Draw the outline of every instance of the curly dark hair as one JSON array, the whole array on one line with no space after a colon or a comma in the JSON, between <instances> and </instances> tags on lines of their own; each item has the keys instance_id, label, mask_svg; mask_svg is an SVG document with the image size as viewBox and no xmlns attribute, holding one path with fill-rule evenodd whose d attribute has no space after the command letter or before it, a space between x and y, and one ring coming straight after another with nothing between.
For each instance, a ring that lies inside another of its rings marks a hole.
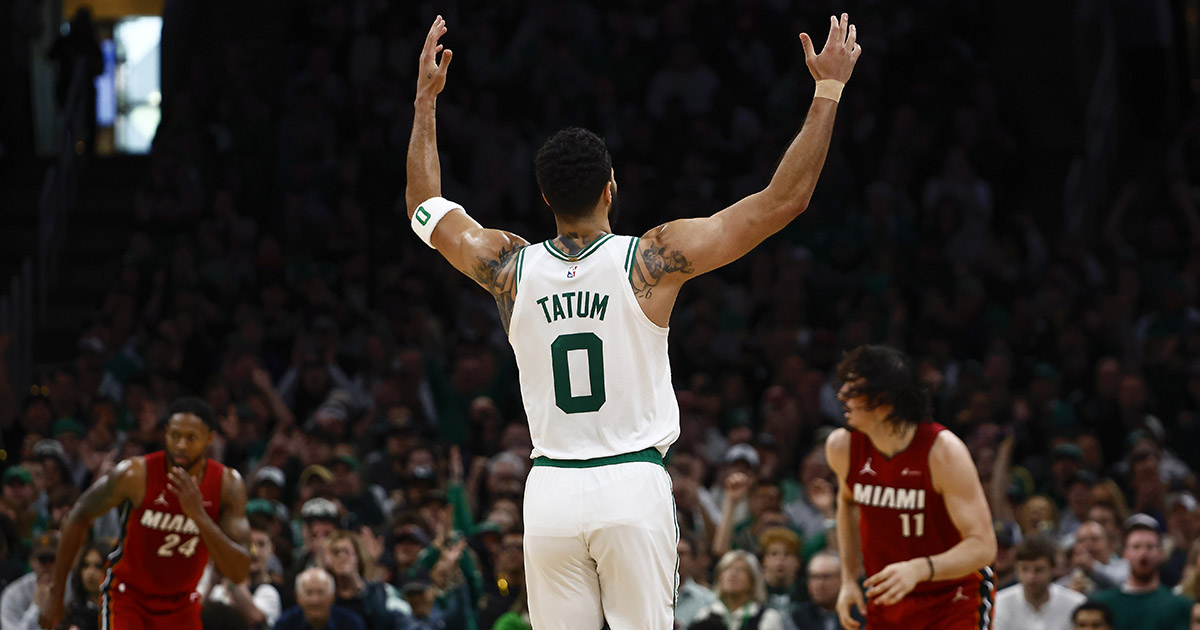
<instances>
[{"instance_id":1,"label":"curly dark hair","mask_svg":"<svg viewBox=\"0 0 1200 630\"><path fill-rule=\"evenodd\" d=\"M915 364L910 357L891 347L879 345L864 345L849 351L837 366L837 376L840 381L852 384L848 394L851 398L862 396L867 398L867 408L874 409L883 406L892 406L892 411L886 419L898 428L906 424L932 421L932 411L929 393L920 380Z\"/></svg>"},{"instance_id":2,"label":"curly dark hair","mask_svg":"<svg viewBox=\"0 0 1200 630\"><path fill-rule=\"evenodd\" d=\"M165 426L172 416L179 413L195 415L206 424L211 431L217 431L219 427L216 414L211 405L203 399L195 397L185 397L174 400L167 410L161 422L161 426Z\"/></svg>"},{"instance_id":3,"label":"curly dark hair","mask_svg":"<svg viewBox=\"0 0 1200 630\"><path fill-rule=\"evenodd\" d=\"M534 162L536 178L540 188L555 216L580 217L595 207L606 185L611 179L612 161L603 139L590 131L576 127L568 127L558 132L548 139L537 152Z\"/></svg>"}]
</instances>

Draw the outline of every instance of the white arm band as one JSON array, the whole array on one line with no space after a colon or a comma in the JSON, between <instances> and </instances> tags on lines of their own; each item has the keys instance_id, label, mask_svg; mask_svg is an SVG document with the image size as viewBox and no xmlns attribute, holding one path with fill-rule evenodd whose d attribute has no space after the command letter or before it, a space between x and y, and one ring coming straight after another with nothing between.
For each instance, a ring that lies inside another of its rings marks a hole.
<instances>
[{"instance_id":1,"label":"white arm band","mask_svg":"<svg viewBox=\"0 0 1200 630\"><path fill-rule=\"evenodd\" d=\"M420 204L414 213L411 221L412 229L429 247L436 249L432 243L431 237L438 223L450 212L455 209L462 209L462 206L442 197L433 197Z\"/></svg>"}]
</instances>

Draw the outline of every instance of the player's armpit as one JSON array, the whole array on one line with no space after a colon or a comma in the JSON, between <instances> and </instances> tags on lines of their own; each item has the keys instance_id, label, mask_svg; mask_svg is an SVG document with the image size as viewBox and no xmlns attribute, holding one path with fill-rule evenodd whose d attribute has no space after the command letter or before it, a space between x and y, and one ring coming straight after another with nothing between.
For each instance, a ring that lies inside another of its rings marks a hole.
<instances>
[{"instance_id":1,"label":"player's armpit","mask_svg":"<svg viewBox=\"0 0 1200 630\"><path fill-rule=\"evenodd\" d=\"M443 218L433 233L432 242L439 252L459 271L472 279L492 294L496 301L504 328L507 333L515 301L516 283L517 253L529 244L524 238L507 231L484 228L462 210L456 209Z\"/></svg>"}]
</instances>

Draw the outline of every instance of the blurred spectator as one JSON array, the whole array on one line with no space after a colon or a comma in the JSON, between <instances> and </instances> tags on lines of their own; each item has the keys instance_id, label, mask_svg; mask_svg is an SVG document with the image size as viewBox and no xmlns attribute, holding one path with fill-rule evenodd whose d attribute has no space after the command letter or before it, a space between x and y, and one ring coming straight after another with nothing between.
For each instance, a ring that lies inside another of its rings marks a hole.
<instances>
[{"instance_id":1,"label":"blurred spectator","mask_svg":"<svg viewBox=\"0 0 1200 630\"><path fill-rule=\"evenodd\" d=\"M676 622L686 629L697 617L697 613L715 602L717 596L708 588L698 583L695 576L707 574L707 567L701 558L708 557L700 554L702 541L699 537L682 530L677 547L679 563L679 584L674 613Z\"/></svg>"},{"instance_id":2,"label":"blurred spectator","mask_svg":"<svg viewBox=\"0 0 1200 630\"><path fill-rule=\"evenodd\" d=\"M298 604L283 612L273 630L365 630L363 620L355 613L334 605L335 587L334 580L324 569L312 568L303 571L296 578L295 591Z\"/></svg>"},{"instance_id":3,"label":"blurred spectator","mask_svg":"<svg viewBox=\"0 0 1200 630\"><path fill-rule=\"evenodd\" d=\"M804 582L800 579L801 557L801 540L795 532L784 527L772 527L764 530L760 537L761 560L764 579L768 594L767 606L778 611L786 619L790 619L797 605L806 598Z\"/></svg>"},{"instance_id":4,"label":"blurred spectator","mask_svg":"<svg viewBox=\"0 0 1200 630\"><path fill-rule=\"evenodd\" d=\"M762 630L782 630L785 626L784 618L775 610L768 607L766 588L757 559L750 553L743 551L730 551L722 556L715 569L715 577L717 601L702 609L696 615L697 621L712 617L724 622L728 630L740 630L752 625Z\"/></svg>"},{"instance_id":5,"label":"blurred spectator","mask_svg":"<svg viewBox=\"0 0 1200 630\"><path fill-rule=\"evenodd\" d=\"M1088 521L1081 525L1076 532L1069 559L1073 571L1070 575L1057 581L1059 585L1066 586L1087 595L1096 591L1116 587L1125 582L1129 575L1130 565L1126 559L1117 555L1108 534L1098 522Z\"/></svg>"},{"instance_id":6,"label":"blurred spectator","mask_svg":"<svg viewBox=\"0 0 1200 630\"><path fill-rule=\"evenodd\" d=\"M73 571L71 579L74 597L67 602L63 623L66 627L81 630L98 630L101 611L101 586L106 574L106 559L113 546L107 542L94 542L85 546Z\"/></svg>"},{"instance_id":7,"label":"blurred spectator","mask_svg":"<svg viewBox=\"0 0 1200 630\"><path fill-rule=\"evenodd\" d=\"M33 542L30 558L33 571L9 584L0 595L0 627L16 630L36 630L40 627L38 618L44 602L48 601L58 542L58 532L52 531L41 534ZM75 597L73 588L69 585L65 597L65 601L73 601Z\"/></svg>"},{"instance_id":8,"label":"blurred spectator","mask_svg":"<svg viewBox=\"0 0 1200 630\"><path fill-rule=\"evenodd\" d=\"M523 535L519 530L502 534L493 562L492 579L486 581L484 587L484 597L478 615L480 628L489 628L503 615L528 599L525 590L523 546Z\"/></svg>"},{"instance_id":9,"label":"blurred spectator","mask_svg":"<svg viewBox=\"0 0 1200 630\"><path fill-rule=\"evenodd\" d=\"M211 585L206 600L232 606L245 620L250 628L272 628L282 612L281 598L268 567L275 556L270 531L251 524L250 551L251 555L250 576L247 582L235 585L227 578L220 578L211 564L205 577Z\"/></svg>"},{"instance_id":10,"label":"blurred spectator","mask_svg":"<svg viewBox=\"0 0 1200 630\"><path fill-rule=\"evenodd\" d=\"M1200 541L1193 543L1187 556L1187 563L1183 570L1181 579L1179 584L1175 589L1175 593L1191 599L1194 601L1200 601Z\"/></svg>"},{"instance_id":11,"label":"blurred spectator","mask_svg":"<svg viewBox=\"0 0 1200 630\"><path fill-rule=\"evenodd\" d=\"M1022 541L1021 531L1018 525L1010 521L999 520L994 523L997 542L997 557L993 566L995 574L996 591L1003 590L1017 583L1016 568L1016 551L1018 546Z\"/></svg>"},{"instance_id":12,"label":"blurred spectator","mask_svg":"<svg viewBox=\"0 0 1200 630\"><path fill-rule=\"evenodd\" d=\"M32 537L33 526L36 516L32 509L34 502L37 498L37 489L30 471L23 465L18 464L5 470L3 476L3 489L0 495L0 515L9 520L15 528L16 537L7 540L8 549L15 550L18 546Z\"/></svg>"},{"instance_id":13,"label":"blurred spectator","mask_svg":"<svg viewBox=\"0 0 1200 630\"><path fill-rule=\"evenodd\" d=\"M364 486L360 473L360 462L351 455L339 455L325 466L332 472L331 486L334 494L349 513L348 525L352 527L366 526L371 527L380 527L384 521L384 516L377 498L371 490Z\"/></svg>"},{"instance_id":14,"label":"blurred spectator","mask_svg":"<svg viewBox=\"0 0 1200 630\"><path fill-rule=\"evenodd\" d=\"M330 537L341 528L342 519L337 505L325 498L315 497L305 502L300 510L302 545L295 550L295 556L287 572L285 572L283 586L285 590L282 594L285 607L293 594L286 590L288 583L296 579L303 570L316 566L321 567L327 566L327 544Z\"/></svg>"},{"instance_id":15,"label":"blurred spectator","mask_svg":"<svg viewBox=\"0 0 1200 630\"><path fill-rule=\"evenodd\" d=\"M1021 630L1037 628L1048 630L1070 630L1072 612L1087 599L1084 595L1052 582L1057 550L1053 542L1045 538L1032 538L1024 541L1018 546L1016 556L1016 572L1019 584L1000 591L996 594L994 624L995 630Z\"/></svg>"},{"instance_id":16,"label":"blurred spectator","mask_svg":"<svg viewBox=\"0 0 1200 630\"><path fill-rule=\"evenodd\" d=\"M1105 604L1093 600L1089 600L1076 608L1072 615L1072 630L1114 630L1114 616L1112 610Z\"/></svg>"},{"instance_id":17,"label":"blurred spectator","mask_svg":"<svg viewBox=\"0 0 1200 630\"><path fill-rule=\"evenodd\" d=\"M367 630L392 630L399 627L402 614L393 606L389 607L389 594L387 584L366 579L374 564L374 559L368 556L361 538L352 532L341 530L329 536L327 543L328 569L335 579L337 597L334 604L358 615L363 619Z\"/></svg>"},{"instance_id":18,"label":"blurred spectator","mask_svg":"<svg viewBox=\"0 0 1200 630\"><path fill-rule=\"evenodd\" d=\"M1183 630L1187 628L1190 611L1190 601L1183 597L1171 593L1170 589L1161 584L1159 572L1163 559L1162 539L1156 520L1144 514L1135 514L1125 523L1124 556L1130 567L1129 576L1120 587L1097 592L1092 598L1108 605L1113 611L1114 627L1133 630Z\"/></svg>"},{"instance_id":19,"label":"blurred spectator","mask_svg":"<svg viewBox=\"0 0 1200 630\"><path fill-rule=\"evenodd\" d=\"M841 563L836 553L828 551L821 551L811 557L808 563L806 577L809 600L798 604L791 618L798 630L837 630L840 626L835 606L841 583Z\"/></svg>"}]
</instances>

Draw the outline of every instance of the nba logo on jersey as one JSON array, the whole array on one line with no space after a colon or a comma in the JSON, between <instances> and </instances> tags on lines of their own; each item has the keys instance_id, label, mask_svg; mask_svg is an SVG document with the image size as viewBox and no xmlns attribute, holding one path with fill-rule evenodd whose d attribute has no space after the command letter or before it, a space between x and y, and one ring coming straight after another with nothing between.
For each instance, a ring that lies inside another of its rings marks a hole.
<instances>
[{"instance_id":1,"label":"nba logo on jersey","mask_svg":"<svg viewBox=\"0 0 1200 630\"><path fill-rule=\"evenodd\" d=\"M569 279L572 279L576 277L578 268L578 265L572 265L567 271L566 277Z\"/></svg>"}]
</instances>

